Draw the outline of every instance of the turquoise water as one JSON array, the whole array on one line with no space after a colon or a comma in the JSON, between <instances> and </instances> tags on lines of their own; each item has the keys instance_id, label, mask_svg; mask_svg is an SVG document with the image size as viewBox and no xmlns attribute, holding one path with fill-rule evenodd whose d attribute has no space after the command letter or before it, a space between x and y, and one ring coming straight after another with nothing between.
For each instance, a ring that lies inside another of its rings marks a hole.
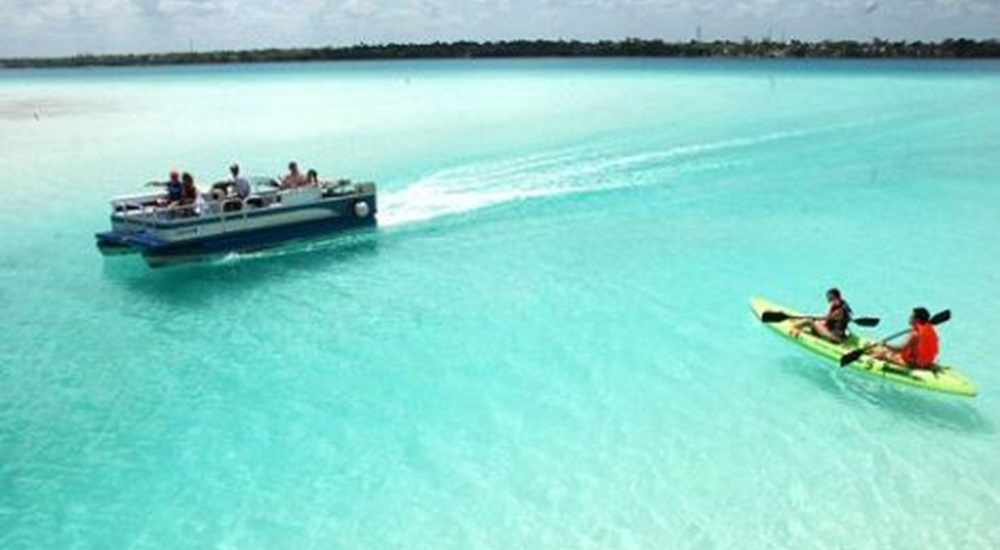
<instances>
[{"instance_id":1,"label":"turquoise water","mask_svg":"<svg viewBox=\"0 0 1000 550\"><path fill-rule=\"evenodd\" d=\"M1000 252L1000 63L540 61L362 63L202 68L0 72L0 228L0 549L601 548L983 549L1000 547L1000 381L994 347ZM321 173L378 181L381 227L376 231L176 268L150 270L135 258L105 260L94 250L92 234L107 227L107 201L175 168L192 171L202 183L221 178L232 159L254 174L277 174L291 157ZM841 286L859 314L883 317L877 336L904 327L910 307L951 308L955 318L941 329L944 357L977 381L983 393L970 401L890 386L840 371L782 341L754 321L747 302L755 294L815 311L827 286Z\"/></svg>"}]
</instances>

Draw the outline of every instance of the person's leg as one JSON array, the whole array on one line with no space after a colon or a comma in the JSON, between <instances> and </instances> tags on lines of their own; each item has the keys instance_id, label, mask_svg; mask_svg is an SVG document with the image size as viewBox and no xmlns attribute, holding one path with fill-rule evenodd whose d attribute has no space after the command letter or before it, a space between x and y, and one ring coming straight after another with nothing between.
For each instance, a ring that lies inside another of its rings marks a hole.
<instances>
[{"instance_id":1,"label":"person's leg","mask_svg":"<svg viewBox=\"0 0 1000 550\"><path fill-rule=\"evenodd\" d=\"M877 345L869 354L874 358L896 364L902 365L903 361L900 353L884 345Z\"/></svg>"},{"instance_id":2,"label":"person's leg","mask_svg":"<svg viewBox=\"0 0 1000 550\"><path fill-rule=\"evenodd\" d=\"M798 323L789 331L789 335L794 338L798 338L803 331L807 329L811 331L815 330L815 323L811 320L805 320Z\"/></svg>"},{"instance_id":3,"label":"person's leg","mask_svg":"<svg viewBox=\"0 0 1000 550\"><path fill-rule=\"evenodd\" d=\"M813 326L813 330L815 334L829 341L836 343L841 343L844 339L842 335L832 332L827 326L826 321L818 321Z\"/></svg>"}]
</instances>

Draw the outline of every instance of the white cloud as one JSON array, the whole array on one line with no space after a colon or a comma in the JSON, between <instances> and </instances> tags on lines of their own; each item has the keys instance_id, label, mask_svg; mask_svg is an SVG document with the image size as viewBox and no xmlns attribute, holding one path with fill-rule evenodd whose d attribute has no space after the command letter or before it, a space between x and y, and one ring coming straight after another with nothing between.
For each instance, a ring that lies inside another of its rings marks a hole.
<instances>
[{"instance_id":1,"label":"white cloud","mask_svg":"<svg viewBox=\"0 0 1000 550\"><path fill-rule=\"evenodd\" d=\"M363 25L369 35L384 37L395 34L405 40L415 40L416 33L424 32L431 35L444 28L461 25L463 21L459 3L448 3L437 0L401 0L391 1L361 0L344 0L327 11L323 19L332 26Z\"/></svg>"},{"instance_id":2,"label":"white cloud","mask_svg":"<svg viewBox=\"0 0 1000 550\"><path fill-rule=\"evenodd\" d=\"M761 35L769 29L786 29L797 38L888 36L934 39L950 36L995 37L1000 26L1000 0L250 0L0 0L0 56L30 53L63 54L81 51L137 51L186 49L190 40L199 48L249 48L378 42L548 37L553 38L608 38L640 36L679 40L690 38L696 26L703 26L706 38L736 38Z\"/></svg>"},{"instance_id":3,"label":"white cloud","mask_svg":"<svg viewBox=\"0 0 1000 550\"><path fill-rule=\"evenodd\" d=\"M506 11L510 8L511 2L510 0L474 0L474 2L478 8L493 11Z\"/></svg>"},{"instance_id":4,"label":"white cloud","mask_svg":"<svg viewBox=\"0 0 1000 550\"><path fill-rule=\"evenodd\" d=\"M338 6L337 10L348 17L359 19L375 19L380 9L374 0L347 0Z\"/></svg>"},{"instance_id":5,"label":"white cloud","mask_svg":"<svg viewBox=\"0 0 1000 550\"><path fill-rule=\"evenodd\" d=\"M0 19L6 27L20 28L53 25L60 25L76 21L87 20L91 24L104 18L130 16L136 15L139 11L133 0L44 0L28 1L20 0L11 3L11 7L0 10Z\"/></svg>"},{"instance_id":6,"label":"white cloud","mask_svg":"<svg viewBox=\"0 0 1000 550\"><path fill-rule=\"evenodd\" d=\"M234 14L240 6L239 0L159 0L154 6L156 11L160 14L170 17L174 17L178 16L185 17L207 17L223 14Z\"/></svg>"}]
</instances>

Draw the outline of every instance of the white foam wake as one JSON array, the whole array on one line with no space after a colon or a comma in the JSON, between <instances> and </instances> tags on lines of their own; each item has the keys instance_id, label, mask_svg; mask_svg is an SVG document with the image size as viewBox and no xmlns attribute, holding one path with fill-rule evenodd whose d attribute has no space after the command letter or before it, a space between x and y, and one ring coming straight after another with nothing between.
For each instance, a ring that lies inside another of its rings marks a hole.
<instances>
[{"instance_id":1,"label":"white foam wake","mask_svg":"<svg viewBox=\"0 0 1000 550\"><path fill-rule=\"evenodd\" d=\"M799 130L677 146L665 150L634 153L619 153L609 150L571 149L455 167L428 174L403 189L386 193L380 200L379 224L385 227L426 221L444 216L461 214L514 201L569 194L611 190L666 181L663 177L673 172L686 172L712 169L726 163L703 162L705 157L775 141L800 137L816 130Z\"/></svg>"}]
</instances>

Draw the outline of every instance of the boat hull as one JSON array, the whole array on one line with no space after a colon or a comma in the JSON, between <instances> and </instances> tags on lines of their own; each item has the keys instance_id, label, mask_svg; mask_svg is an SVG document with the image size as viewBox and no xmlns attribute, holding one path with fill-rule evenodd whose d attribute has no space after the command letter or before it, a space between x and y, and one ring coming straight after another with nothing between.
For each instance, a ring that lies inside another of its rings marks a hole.
<instances>
[{"instance_id":1,"label":"boat hull","mask_svg":"<svg viewBox=\"0 0 1000 550\"><path fill-rule=\"evenodd\" d=\"M346 196L295 205L244 209L239 211L203 216L190 216L165 219L118 212L112 215L112 231L95 234L99 250L107 256L138 252L152 267L197 260L228 253L266 249L290 242L317 238L355 229L377 226L375 194L371 193Z\"/></svg>"}]
</instances>

